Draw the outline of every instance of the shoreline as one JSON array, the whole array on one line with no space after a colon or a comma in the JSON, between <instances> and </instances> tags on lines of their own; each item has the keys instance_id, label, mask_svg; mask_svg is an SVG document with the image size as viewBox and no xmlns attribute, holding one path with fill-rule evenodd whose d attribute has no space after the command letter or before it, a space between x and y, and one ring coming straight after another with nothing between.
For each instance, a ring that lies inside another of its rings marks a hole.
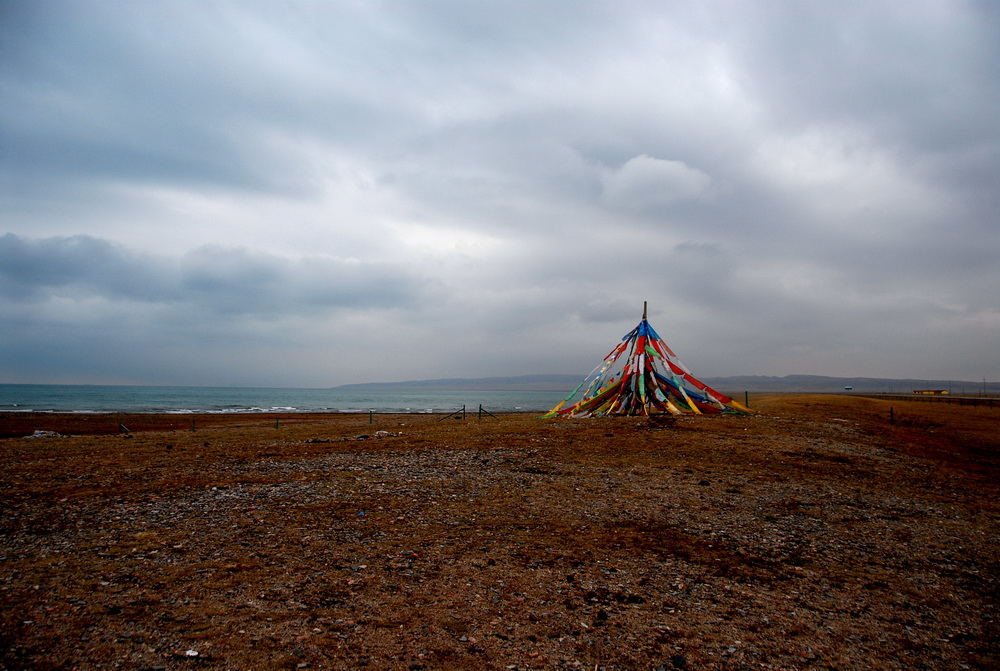
<instances>
[{"instance_id":1,"label":"shoreline","mask_svg":"<svg viewBox=\"0 0 1000 671\"><path fill-rule=\"evenodd\" d=\"M177 431L232 427L250 427L271 428L306 423L329 422L369 423L392 422L404 417L412 422L422 417L434 422L459 414L461 410L408 411L392 410L352 411L330 410L194 411L158 411L154 412L100 411L0 410L0 439L29 437L35 431L51 431L65 436L107 435L156 431ZM975 408L995 411L1000 408L1000 398L982 397L926 397L906 395L858 394L814 394L803 392L769 392L758 394L752 399L751 415L757 411L756 406L765 409L771 405L799 398L838 399L849 402L883 402L887 407L908 408L927 408L931 413L939 409L947 413L949 408ZM549 410L510 410L491 412L483 408L483 420L505 417L538 418ZM465 411L466 420L478 420L478 411L474 409ZM606 417L609 421L635 419L646 421L645 417ZM567 422L584 420L564 418Z\"/></svg>"},{"instance_id":2,"label":"shoreline","mask_svg":"<svg viewBox=\"0 0 1000 671\"><path fill-rule=\"evenodd\" d=\"M132 433L194 431L212 429L217 430L231 428L286 428L303 424L368 424L393 423L404 418L411 422L424 418L436 422L456 413L452 412L320 412L314 411L292 412L256 412L234 413L221 412L187 413L76 412L40 411L12 411L0 414L0 439L29 437L36 431L51 431L65 437L110 435ZM542 412L503 412L498 416L528 417L537 416ZM467 412L467 420L477 420L475 411Z\"/></svg>"}]
</instances>

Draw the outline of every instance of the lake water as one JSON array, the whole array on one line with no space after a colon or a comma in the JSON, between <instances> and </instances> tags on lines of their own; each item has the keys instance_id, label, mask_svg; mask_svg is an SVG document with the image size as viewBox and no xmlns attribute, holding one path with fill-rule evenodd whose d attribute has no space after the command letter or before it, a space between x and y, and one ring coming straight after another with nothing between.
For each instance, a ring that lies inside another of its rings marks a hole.
<instances>
[{"instance_id":1,"label":"lake water","mask_svg":"<svg viewBox=\"0 0 1000 671\"><path fill-rule=\"evenodd\" d=\"M545 412L559 403L570 391L377 390L193 387L1 384L0 389L0 411L69 412L182 413L333 412L380 412L447 413L459 410L464 405L469 413L478 412L479 406L490 412Z\"/></svg>"}]
</instances>

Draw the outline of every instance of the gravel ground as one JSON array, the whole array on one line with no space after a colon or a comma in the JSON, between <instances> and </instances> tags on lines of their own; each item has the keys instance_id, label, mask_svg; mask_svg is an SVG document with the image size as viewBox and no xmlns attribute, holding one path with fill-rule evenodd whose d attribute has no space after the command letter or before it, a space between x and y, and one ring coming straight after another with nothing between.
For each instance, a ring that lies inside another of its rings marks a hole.
<instances>
[{"instance_id":1,"label":"gravel ground","mask_svg":"<svg viewBox=\"0 0 1000 671\"><path fill-rule=\"evenodd\" d=\"M190 418L35 415L0 417L0 435L28 435L37 429L61 434L1 439L0 518L0 669L543 669L998 669L998 489L1000 485L1000 410L834 396L778 395L758 399L755 416L685 417L663 428L640 418L543 420L521 415L459 421L424 415L345 415L198 417L195 432Z\"/></svg>"}]
</instances>

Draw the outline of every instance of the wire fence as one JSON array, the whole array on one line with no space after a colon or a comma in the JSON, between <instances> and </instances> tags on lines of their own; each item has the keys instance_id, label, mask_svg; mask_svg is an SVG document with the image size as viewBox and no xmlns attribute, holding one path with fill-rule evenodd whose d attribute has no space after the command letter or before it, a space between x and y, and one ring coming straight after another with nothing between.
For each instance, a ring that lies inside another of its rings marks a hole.
<instances>
[{"instance_id":1,"label":"wire fence","mask_svg":"<svg viewBox=\"0 0 1000 671\"><path fill-rule=\"evenodd\" d=\"M859 394L866 397L884 400L905 401L937 403L956 404L962 406L1000 408L1000 398L995 397L938 395L924 394Z\"/></svg>"}]
</instances>

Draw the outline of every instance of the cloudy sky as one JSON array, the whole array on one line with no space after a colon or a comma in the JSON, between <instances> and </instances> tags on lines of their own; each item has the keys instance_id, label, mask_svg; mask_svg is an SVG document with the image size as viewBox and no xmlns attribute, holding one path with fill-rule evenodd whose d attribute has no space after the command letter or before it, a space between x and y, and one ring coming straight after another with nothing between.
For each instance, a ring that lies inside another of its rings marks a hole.
<instances>
[{"instance_id":1,"label":"cloudy sky","mask_svg":"<svg viewBox=\"0 0 1000 671\"><path fill-rule=\"evenodd\" d=\"M989 1L732 1L432 0L228 1L0 0L0 382L197 384L324 387L353 382L589 371L639 319L646 299L652 324L698 376L811 374L969 380L1000 379L1000 5Z\"/></svg>"}]
</instances>

